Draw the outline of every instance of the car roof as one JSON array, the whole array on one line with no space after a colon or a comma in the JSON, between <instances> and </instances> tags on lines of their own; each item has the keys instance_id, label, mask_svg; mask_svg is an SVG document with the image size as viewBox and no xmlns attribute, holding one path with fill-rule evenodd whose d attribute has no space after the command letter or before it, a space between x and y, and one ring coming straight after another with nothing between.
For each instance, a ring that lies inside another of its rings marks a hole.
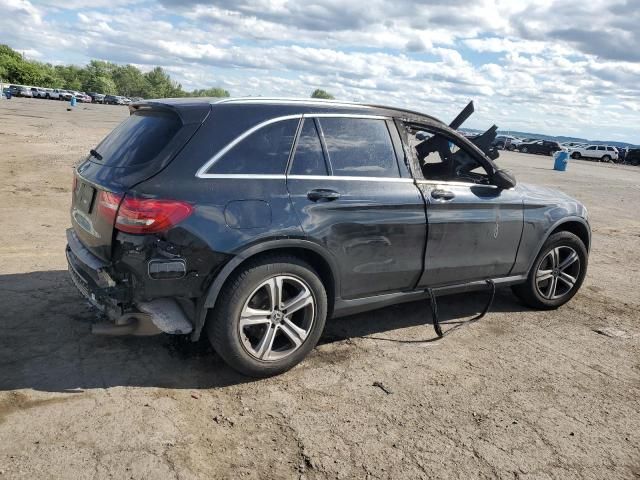
<instances>
[{"instance_id":1,"label":"car roof","mask_svg":"<svg viewBox=\"0 0 640 480\"><path fill-rule=\"evenodd\" d=\"M268 107L282 106L284 110L292 110L302 106L301 113L309 110L330 112L341 111L348 111L349 113L379 115L407 118L410 121L422 121L427 120L431 122L446 126L441 120L428 114L412 110L382 105L360 103L344 101L303 98L257 97L222 98L208 97L188 97L186 98L169 98L144 100L135 103L139 105L148 103L155 104L163 104L177 109L201 107L205 104L216 105L248 105Z\"/></svg>"}]
</instances>

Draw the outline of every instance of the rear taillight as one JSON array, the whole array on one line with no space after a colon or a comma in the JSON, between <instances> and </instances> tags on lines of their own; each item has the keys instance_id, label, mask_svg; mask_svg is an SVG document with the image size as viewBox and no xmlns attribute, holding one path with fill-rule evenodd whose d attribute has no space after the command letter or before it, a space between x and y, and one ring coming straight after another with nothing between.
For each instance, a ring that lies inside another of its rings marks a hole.
<instances>
[{"instance_id":1,"label":"rear taillight","mask_svg":"<svg viewBox=\"0 0 640 480\"><path fill-rule=\"evenodd\" d=\"M74 171L72 182L72 193L74 193L75 192L77 188L77 184L78 180L77 181L77 176Z\"/></svg>"},{"instance_id":2,"label":"rear taillight","mask_svg":"<svg viewBox=\"0 0 640 480\"><path fill-rule=\"evenodd\" d=\"M117 214L120 203L122 201L123 195L105 191L101 191L98 196L98 206L97 206L99 215L106 219L109 224L113 224Z\"/></svg>"},{"instance_id":3,"label":"rear taillight","mask_svg":"<svg viewBox=\"0 0 640 480\"><path fill-rule=\"evenodd\" d=\"M115 226L118 230L129 233L138 234L142 234L155 233L168 230L191 215L193 211L193 207L189 203L173 200L152 199L129 197L125 196L118 209Z\"/></svg>"}]
</instances>

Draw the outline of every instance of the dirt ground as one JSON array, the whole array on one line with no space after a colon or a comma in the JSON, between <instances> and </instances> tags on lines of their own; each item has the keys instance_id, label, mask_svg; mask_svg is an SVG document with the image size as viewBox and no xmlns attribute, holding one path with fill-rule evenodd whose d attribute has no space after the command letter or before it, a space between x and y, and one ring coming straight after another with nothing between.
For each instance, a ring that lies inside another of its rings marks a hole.
<instances>
[{"instance_id":1,"label":"dirt ground","mask_svg":"<svg viewBox=\"0 0 640 480\"><path fill-rule=\"evenodd\" d=\"M505 153L498 162L514 171L519 181L556 186L587 204L594 232L588 277L580 293L566 306L553 312L535 312L520 305L508 290L499 292L492 312L477 323L463 323L483 308L484 294L448 297L439 304L448 329L460 326L442 340L435 342L427 301L407 304L329 322L321 343L303 364L278 378L252 381L235 374L204 344L193 347L168 336L141 338L100 338L89 334L92 315L67 277L64 252L73 165L128 113L125 107L86 105L68 113L64 102L24 99L0 101L0 451L0 478L22 479L157 478L255 478L501 478L612 479L640 477L640 168L572 161L566 173L553 172L551 157ZM610 336L595 332L604 327L610 328Z\"/></svg>"}]
</instances>

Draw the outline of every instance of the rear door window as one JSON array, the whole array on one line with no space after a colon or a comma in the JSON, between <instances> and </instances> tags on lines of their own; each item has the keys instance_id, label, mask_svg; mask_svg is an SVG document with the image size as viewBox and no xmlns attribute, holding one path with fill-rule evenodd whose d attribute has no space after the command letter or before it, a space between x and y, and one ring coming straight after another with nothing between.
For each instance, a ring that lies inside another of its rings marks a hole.
<instances>
[{"instance_id":1,"label":"rear door window","mask_svg":"<svg viewBox=\"0 0 640 480\"><path fill-rule=\"evenodd\" d=\"M290 175L309 175L324 176L328 175L327 165L326 164L321 143L314 120L311 118L306 118L296 145L295 153L293 159L293 163L290 170Z\"/></svg>"},{"instance_id":2,"label":"rear door window","mask_svg":"<svg viewBox=\"0 0 640 480\"><path fill-rule=\"evenodd\" d=\"M288 119L269 124L253 132L241 140L213 164L206 173L213 174L284 174L298 124L299 119Z\"/></svg>"},{"instance_id":3,"label":"rear door window","mask_svg":"<svg viewBox=\"0 0 640 480\"><path fill-rule=\"evenodd\" d=\"M334 176L392 177L396 178L400 176L395 153L385 120L379 119L353 118L337 118L321 118L320 123L324 137L327 151Z\"/></svg>"},{"instance_id":4,"label":"rear door window","mask_svg":"<svg viewBox=\"0 0 640 480\"><path fill-rule=\"evenodd\" d=\"M100 157L93 156L90 160L112 167L129 167L141 165L153 160L172 139L181 127L181 122L177 116L170 113L148 111L146 112L136 112L112 131L95 149Z\"/></svg>"}]
</instances>

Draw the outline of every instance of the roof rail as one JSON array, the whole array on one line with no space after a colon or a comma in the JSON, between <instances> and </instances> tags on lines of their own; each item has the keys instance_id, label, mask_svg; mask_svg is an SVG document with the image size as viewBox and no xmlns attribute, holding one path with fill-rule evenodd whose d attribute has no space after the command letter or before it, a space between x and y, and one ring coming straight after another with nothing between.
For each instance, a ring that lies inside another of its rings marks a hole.
<instances>
[{"instance_id":1,"label":"roof rail","mask_svg":"<svg viewBox=\"0 0 640 480\"><path fill-rule=\"evenodd\" d=\"M439 123L444 123L436 117L417 111L389 106L381 105L360 103L354 102L307 98L268 97L257 97L245 97L229 98L213 101L210 103L217 104L259 103L284 104L315 105L332 106L337 106L368 109L383 109L395 111L428 118Z\"/></svg>"},{"instance_id":2,"label":"roof rail","mask_svg":"<svg viewBox=\"0 0 640 480\"><path fill-rule=\"evenodd\" d=\"M216 104L235 103L261 103L284 104L304 104L315 105L338 106L346 106L356 108L374 108L371 106L354 102L318 99L308 98L310 99L300 98L272 97L240 97L236 98L229 98L211 102Z\"/></svg>"}]
</instances>

